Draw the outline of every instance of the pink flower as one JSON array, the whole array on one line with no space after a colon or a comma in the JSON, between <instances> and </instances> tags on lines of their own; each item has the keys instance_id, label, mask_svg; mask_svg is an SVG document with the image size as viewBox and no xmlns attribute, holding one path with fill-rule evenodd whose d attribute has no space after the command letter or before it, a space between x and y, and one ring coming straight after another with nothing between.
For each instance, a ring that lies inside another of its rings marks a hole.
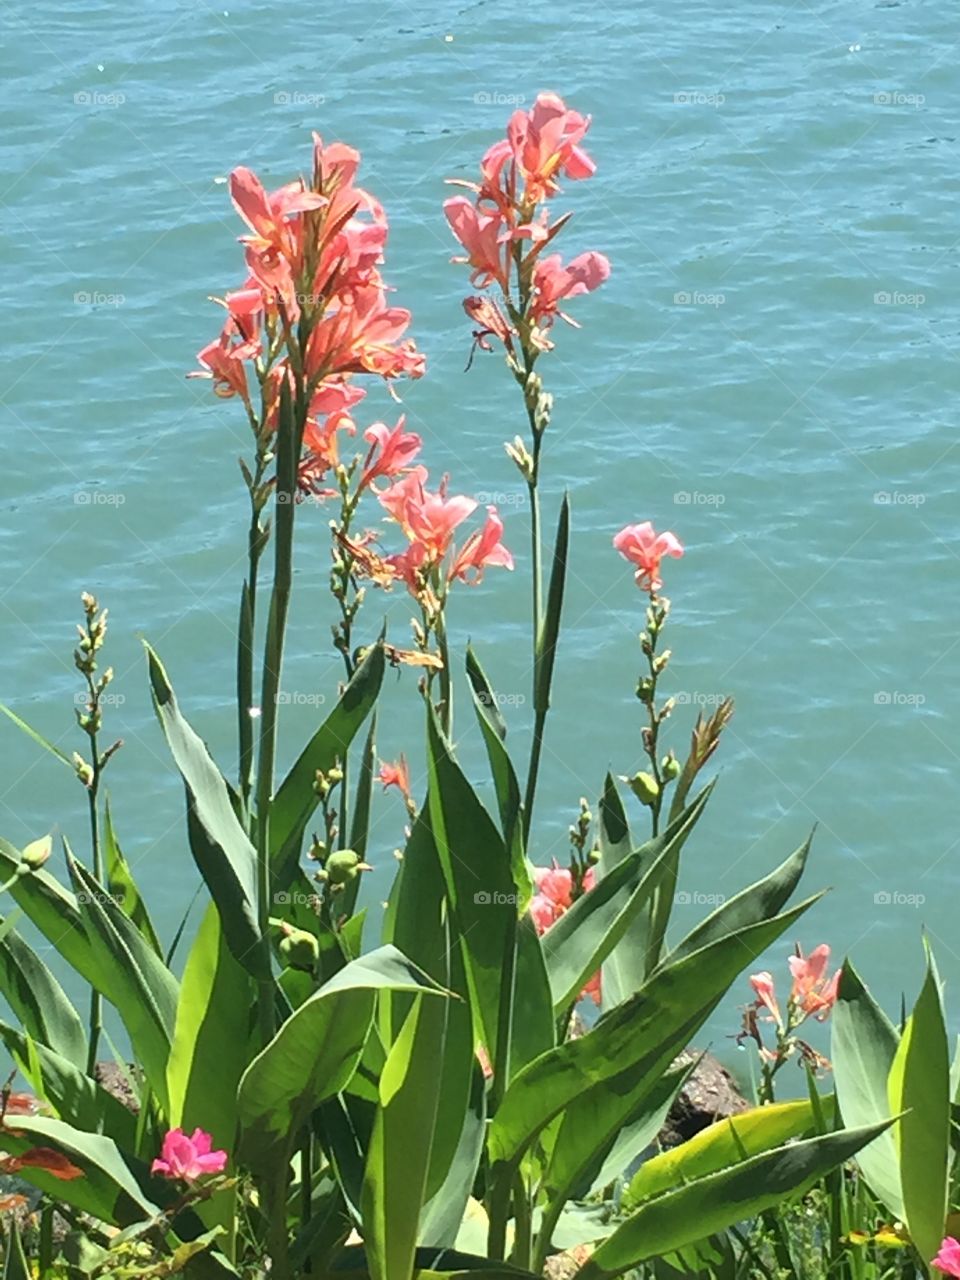
<instances>
[{"instance_id":1,"label":"pink flower","mask_svg":"<svg viewBox=\"0 0 960 1280\"><path fill-rule=\"evenodd\" d=\"M506 271L504 263L504 248L501 242L502 220L499 213L486 213L476 208L469 199L463 196L455 196L444 202L443 209L453 233L467 252L467 257L453 260L467 263L472 267L471 282L483 289L496 280L506 290Z\"/></svg>"},{"instance_id":2,"label":"pink flower","mask_svg":"<svg viewBox=\"0 0 960 1280\"><path fill-rule=\"evenodd\" d=\"M542 936L556 921L562 913L555 902L544 894L536 893L531 900L529 910L538 936Z\"/></svg>"},{"instance_id":3,"label":"pink flower","mask_svg":"<svg viewBox=\"0 0 960 1280\"><path fill-rule=\"evenodd\" d=\"M372 445L361 478L361 486L365 487L378 477L393 477L411 465L422 445L422 438L417 434L404 432L405 417L401 416L392 430L383 423L374 423L364 434L364 439Z\"/></svg>"},{"instance_id":4,"label":"pink flower","mask_svg":"<svg viewBox=\"0 0 960 1280\"><path fill-rule=\"evenodd\" d=\"M930 1265L947 1275L960 1278L960 1241L949 1235L943 1240L940 1250Z\"/></svg>"},{"instance_id":5,"label":"pink flower","mask_svg":"<svg viewBox=\"0 0 960 1280\"><path fill-rule=\"evenodd\" d=\"M378 776L385 790L392 786L396 786L406 800L410 800L410 783L409 768L405 757L402 753L396 762L382 762Z\"/></svg>"},{"instance_id":6,"label":"pink flower","mask_svg":"<svg viewBox=\"0 0 960 1280\"><path fill-rule=\"evenodd\" d=\"M488 506L488 515L483 530L470 534L456 555L448 576L476 584L482 579L483 569L487 566L500 566L512 571L514 564L513 557L507 548L502 544L503 524L494 506Z\"/></svg>"},{"instance_id":7,"label":"pink flower","mask_svg":"<svg viewBox=\"0 0 960 1280\"><path fill-rule=\"evenodd\" d=\"M536 892L530 903L529 910L538 936L544 935L573 904L573 878L570 869L560 868L554 860L552 867L533 867ZM601 976L598 971L588 982L580 993L579 999L591 998L599 1007L601 1001ZM583 876L582 886L584 893L593 888L595 881L595 870L590 866Z\"/></svg>"},{"instance_id":8,"label":"pink flower","mask_svg":"<svg viewBox=\"0 0 960 1280\"><path fill-rule=\"evenodd\" d=\"M449 548L454 531L477 507L476 500L463 496L447 497L445 481L436 492L431 492L423 486L428 474L424 467L415 467L404 475L379 496L380 502L401 527L411 542L419 545L422 550L422 561L440 563Z\"/></svg>"},{"instance_id":9,"label":"pink flower","mask_svg":"<svg viewBox=\"0 0 960 1280\"><path fill-rule=\"evenodd\" d=\"M623 557L637 566L635 580L641 588L652 593L658 591L663 585L659 575L660 563L663 556L679 558L684 554L681 544L673 533L656 534L650 521L626 526L613 538L613 544Z\"/></svg>"},{"instance_id":10,"label":"pink flower","mask_svg":"<svg viewBox=\"0 0 960 1280\"><path fill-rule=\"evenodd\" d=\"M225 328L220 337L198 353L197 360L203 366L202 370L192 371L187 374L187 378L208 378L213 380L215 394L223 399L238 395L249 404L246 370L242 361L259 356L261 349L259 341L253 340L234 343L231 338L229 328Z\"/></svg>"},{"instance_id":11,"label":"pink flower","mask_svg":"<svg viewBox=\"0 0 960 1280\"><path fill-rule=\"evenodd\" d=\"M765 1007L771 1014L777 1024L781 1024L781 1016L775 993L773 976L766 970L750 976L749 981L756 995L758 1007Z\"/></svg>"},{"instance_id":12,"label":"pink flower","mask_svg":"<svg viewBox=\"0 0 960 1280\"><path fill-rule=\"evenodd\" d=\"M514 113L508 124L507 140L514 159L526 183L527 199L539 200L558 191L557 178L561 173L573 180L588 178L595 172L595 164L578 145L588 131L590 119L566 107L562 99L554 93L540 93L529 113L520 110Z\"/></svg>"},{"instance_id":13,"label":"pink flower","mask_svg":"<svg viewBox=\"0 0 960 1280\"><path fill-rule=\"evenodd\" d=\"M610 263L604 255L593 251L580 254L564 267L560 253L552 254L537 261L534 271L534 293L531 306L531 315L535 321L551 323L554 316L558 314L569 323L575 323L559 309L559 304L563 299L573 297L592 291L600 286L610 275Z\"/></svg>"},{"instance_id":14,"label":"pink flower","mask_svg":"<svg viewBox=\"0 0 960 1280\"><path fill-rule=\"evenodd\" d=\"M227 1151L212 1151L212 1136L197 1127L189 1138L178 1128L168 1132L163 1140L161 1156L153 1161L151 1172L167 1178L193 1182L202 1176L222 1172L228 1161Z\"/></svg>"},{"instance_id":15,"label":"pink flower","mask_svg":"<svg viewBox=\"0 0 960 1280\"><path fill-rule=\"evenodd\" d=\"M790 957L788 963L794 980L790 1000L807 1015L815 1014L821 1021L825 1019L836 1000L840 970L828 979L826 973L830 958L830 947L826 944L821 944L806 958L798 946L796 955Z\"/></svg>"}]
</instances>

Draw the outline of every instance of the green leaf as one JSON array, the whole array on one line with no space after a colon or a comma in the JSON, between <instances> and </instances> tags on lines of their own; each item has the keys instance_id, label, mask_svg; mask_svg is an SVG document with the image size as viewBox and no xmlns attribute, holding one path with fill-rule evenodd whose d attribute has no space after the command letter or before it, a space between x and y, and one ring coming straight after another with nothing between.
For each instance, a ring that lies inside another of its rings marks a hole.
<instances>
[{"instance_id":1,"label":"green leaf","mask_svg":"<svg viewBox=\"0 0 960 1280\"><path fill-rule=\"evenodd\" d=\"M589 1194L595 1195L609 1186L611 1182L625 1177L635 1160L642 1155L662 1131L674 1102L696 1067L698 1059L665 1072L649 1091L638 1109L634 1112L609 1146L602 1164L588 1189Z\"/></svg>"},{"instance_id":2,"label":"green leaf","mask_svg":"<svg viewBox=\"0 0 960 1280\"><path fill-rule=\"evenodd\" d=\"M316 1106L345 1088L359 1063L373 1016L377 991L387 990L426 991L441 995L445 992L389 945L349 963L292 1014L265 1049L253 1060L241 1079L238 1096L240 1134L238 1158L255 1171L265 1174L283 1167L302 1126Z\"/></svg>"},{"instance_id":3,"label":"green leaf","mask_svg":"<svg viewBox=\"0 0 960 1280\"><path fill-rule=\"evenodd\" d=\"M738 1163L743 1159L767 1152L792 1140L815 1134L817 1126L812 1103L806 1099L756 1107L707 1127L692 1138L646 1161L630 1181L622 1196L622 1207L628 1211L680 1185L694 1181Z\"/></svg>"},{"instance_id":4,"label":"green leaf","mask_svg":"<svg viewBox=\"0 0 960 1280\"><path fill-rule=\"evenodd\" d=\"M647 922L641 917L634 927L637 936L607 958L603 966L601 987L604 1002L608 1008L614 1007L625 999L642 984L646 976ZM600 858L597 867L598 879L605 878L634 848L626 813L613 776L608 771L599 804L598 842Z\"/></svg>"},{"instance_id":5,"label":"green leaf","mask_svg":"<svg viewBox=\"0 0 960 1280\"><path fill-rule=\"evenodd\" d=\"M271 977L269 952L259 929L257 905L256 852L235 813L227 785L203 742L182 715L165 670L153 649L145 644L155 710L186 788L189 839L195 861L219 910L227 940L237 959L256 979Z\"/></svg>"},{"instance_id":6,"label":"green leaf","mask_svg":"<svg viewBox=\"0 0 960 1280\"><path fill-rule=\"evenodd\" d=\"M950 1148L950 1107L949 1050L939 980L933 957L929 954L924 983L895 1055L888 1082L890 1110L903 1114L895 1136L900 1163L900 1176L906 1223L912 1240L921 1258L927 1261L936 1254L943 1239L948 1202Z\"/></svg>"},{"instance_id":7,"label":"green leaf","mask_svg":"<svg viewBox=\"0 0 960 1280\"><path fill-rule=\"evenodd\" d=\"M638 993L605 1015L589 1034L561 1045L532 1062L511 1083L490 1126L487 1149L492 1163L514 1163L541 1129L584 1091L647 1060L652 1083L702 1026L736 977L818 900L819 895L768 921L747 927L659 970Z\"/></svg>"},{"instance_id":8,"label":"green leaf","mask_svg":"<svg viewBox=\"0 0 960 1280\"><path fill-rule=\"evenodd\" d=\"M132 1149L135 1143L136 1117L122 1103L86 1074L79 1064L86 1061L86 1049L75 1061L64 1057L40 1042L32 1042L23 1030L0 1023L0 1037L37 1092L53 1106L59 1118L76 1128L90 1132L103 1132L115 1140L122 1149ZM31 1050L39 1070L39 1079L34 1079L29 1066Z\"/></svg>"},{"instance_id":9,"label":"green leaf","mask_svg":"<svg viewBox=\"0 0 960 1280\"><path fill-rule=\"evenodd\" d=\"M546 713L550 704L550 691L560 627L569 549L570 511L569 494L565 492L560 511L545 610L540 631L537 637L534 683L534 710L538 713Z\"/></svg>"},{"instance_id":10,"label":"green leaf","mask_svg":"<svg viewBox=\"0 0 960 1280\"><path fill-rule=\"evenodd\" d=\"M142 937L132 922L93 877L74 859L67 848L66 853L69 871L77 892L77 901L96 966L95 986L118 1010L146 1076L165 1110L167 1106L166 1068L175 1021L178 994L178 982Z\"/></svg>"},{"instance_id":11,"label":"green leaf","mask_svg":"<svg viewBox=\"0 0 960 1280\"><path fill-rule=\"evenodd\" d=\"M51 754L73 771L73 762L68 756L31 726L12 710L4 704L0 702L0 712L7 716L14 724L38 745Z\"/></svg>"},{"instance_id":12,"label":"green leaf","mask_svg":"<svg viewBox=\"0 0 960 1280\"><path fill-rule=\"evenodd\" d=\"M558 1012L565 1009L624 937L641 914L655 899L664 877L673 863L676 848L683 843L698 820L709 797L709 790L705 790L682 816L662 833L622 859L590 891L579 898L548 931L542 943L548 971L554 1008ZM631 932L625 951L635 951L648 935L645 929ZM634 969L638 975L645 966L641 956Z\"/></svg>"},{"instance_id":13,"label":"green leaf","mask_svg":"<svg viewBox=\"0 0 960 1280\"><path fill-rule=\"evenodd\" d=\"M662 960L666 933L675 900L680 858L686 836L684 835L673 843L665 860L649 913L649 937L646 956L647 973L652 972ZM688 812L712 793L715 781L704 788L684 813ZM673 830L673 822L667 829Z\"/></svg>"},{"instance_id":14,"label":"green leaf","mask_svg":"<svg viewBox=\"0 0 960 1280\"><path fill-rule=\"evenodd\" d=\"M451 911L462 948L476 1038L486 1044L492 1063L497 1061L501 988L508 948L515 936L517 923L516 893L509 857L501 835L456 762L431 707L428 722L428 804L430 823L444 878Z\"/></svg>"},{"instance_id":15,"label":"green leaf","mask_svg":"<svg viewBox=\"0 0 960 1280\"><path fill-rule=\"evenodd\" d=\"M399 1035L391 1047L379 1081L379 1101L367 1159L361 1203L368 1263L373 1280L409 1280L413 1269L421 1209L425 1196L437 1115L436 1065L442 1050L446 1003L417 995Z\"/></svg>"},{"instance_id":16,"label":"green leaf","mask_svg":"<svg viewBox=\"0 0 960 1280\"><path fill-rule=\"evenodd\" d=\"M336 706L308 743L277 791L271 805L269 840L274 878L279 889L286 888L299 861L301 843L308 823L319 802L314 783L317 771L328 771L338 760L343 760L354 737L376 702L384 672L384 651L382 643L377 642L368 652L348 684Z\"/></svg>"},{"instance_id":17,"label":"green leaf","mask_svg":"<svg viewBox=\"0 0 960 1280\"><path fill-rule=\"evenodd\" d=\"M486 1123L486 1084L478 1063L472 1069L470 1095L458 1142L444 1180L422 1210L420 1238L427 1245L439 1247L452 1247L456 1242L475 1180L482 1155Z\"/></svg>"},{"instance_id":18,"label":"green leaf","mask_svg":"<svg viewBox=\"0 0 960 1280\"><path fill-rule=\"evenodd\" d=\"M180 988L174 1033L167 1068L170 1126L190 1131L198 1126L213 1134L215 1147L231 1148L237 1121L237 1088L251 1055L250 1014L253 987L248 973L236 961L226 942L215 904L209 903L187 959Z\"/></svg>"},{"instance_id":19,"label":"green leaf","mask_svg":"<svg viewBox=\"0 0 960 1280\"><path fill-rule=\"evenodd\" d=\"M725 902L689 933L670 953L670 960L678 959L737 929L770 918L783 908L797 887L805 867L813 834L778 867L770 874Z\"/></svg>"},{"instance_id":20,"label":"green leaf","mask_svg":"<svg viewBox=\"0 0 960 1280\"><path fill-rule=\"evenodd\" d=\"M889 1114L890 1106L887 1084L900 1039L899 1033L871 996L848 959L843 965L836 1002L832 1013L831 1052L838 1103L844 1124L849 1127L861 1127L878 1122ZM903 1221L906 1215L900 1181L899 1163L893 1130L887 1130L858 1154L857 1161L870 1188L884 1204L894 1220Z\"/></svg>"},{"instance_id":21,"label":"green leaf","mask_svg":"<svg viewBox=\"0 0 960 1280\"><path fill-rule=\"evenodd\" d=\"M116 901L133 922L145 940L161 959L163 954L147 909L131 871L118 843L113 823L110 805L108 800L105 807L103 834L103 849L108 889Z\"/></svg>"},{"instance_id":22,"label":"green leaf","mask_svg":"<svg viewBox=\"0 0 960 1280\"><path fill-rule=\"evenodd\" d=\"M37 1042L76 1062L86 1062L87 1040L83 1025L79 1016L57 980L28 944L11 927L0 940L0 990L26 1032Z\"/></svg>"},{"instance_id":23,"label":"green leaf","mask_svg":"<svg viewBox=\"0 0 960 1280\"><path fill-rule=\"evenodd\" d=\"M13 1155L21 1155L32 1147L49 1146L64 1154L84 1172L83 1178L62 1180L38 1168L25 1167L20 1170L20 1176L53 1198L109 1223L121 1225L156 1215L159 1210L143 1193L112 1139L104 1135L85 1132L57 1119L37 1116L17 1116L16 1130L4 1129L3 1147Z\"/></svg>"},{"instance_id":24,"label":"green leaf","mask_svg":"<svg viewBox=\"0 0 960 1280\"><path fill-rule=\"evenodd\" d=\"M363 750L352 810L350 839L349 848L353 849L364 862L368 845L373 789L377 774L377 753L376 746L377 716L374 710ZM344 889L338 908L338 916L350 916L354 913L360 886L360 877L356 876Z\"/></svg>"},{"instance_id":25,"label":"green leaf","mask_svg":"<svg viewBox=\"0 0 960 1280\"><path fill-rule=\"evenodd\" d=\"M5 840L0 839L0 882L16 877L9 890L15 902L68 963L92 986L97 981L97 968L74 895L63 888L55 878L44 869L24 872L19 852Z\"/></svg>"},{"instance_id":26,"label":"green leaf","mask_svg":"<svg viewBox=\"0 0 960 1280\"><path fill-rule=\"evenodd\" d=\"M6 1242L6 1252L2 1275L3 1280L32 1280L32 1274L25 1257L16 1218L10 1215L8 1222L8 1236Z\"/></svg>"},{"instance_id":27,"label":"green leaf","mask_svg":"<svg viewBox=\"0 0 960 1280\"><path fill-rule=\"evenodd\" d=\"M525 855L523 840L522 805L520 786L511 760L505 746L506 725L500 712L497 697L472 648L467 645L466 670L471 686L475 710L484 740L495 788L504 843L509 853L520 914L526 909L533 895L534 886L529 863Z\"/></svg>"},{"instance_id":28,"label":"green leaf","mask_svg":"<svg viewBox=\"0 0 960 1280\"><path fill-rule=\"evenodd\" d=\"M743 1220L780 1205L788 1197L801 1194L826 1173L855 1154L881 1130L882 1126L871 1126L864 1129L846 1130L801 1141L752 1157L664 1193L642 1204L610 1237L601 1244L579 1273L579 1280L597 1280L618 1275L650 1259L681 1249Z\"/></svg>"}]
</instances>

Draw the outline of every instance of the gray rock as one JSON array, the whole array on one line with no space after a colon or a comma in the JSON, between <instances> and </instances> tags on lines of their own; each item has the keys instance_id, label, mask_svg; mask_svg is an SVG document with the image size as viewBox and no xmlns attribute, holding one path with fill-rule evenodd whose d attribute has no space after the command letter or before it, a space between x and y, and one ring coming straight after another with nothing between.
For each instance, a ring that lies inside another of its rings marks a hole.
<instances>
[{"instance_id":1,"label":"gray rock","mask_svg":"<svg viewBox=\"0 0 960 1280\"><path fill-rule=\"evenodd\" d=\"M741 1092L733 1076L712 1054L706 1053L701 1056L695 1049L688 1049L675 1060L674 1066L684 1065L702 1058L678 1096L658 1140L663 1147L674 1147L689 1139L713 1123L745 1111L751 1105Z\"/></svg>"}]
</instances>

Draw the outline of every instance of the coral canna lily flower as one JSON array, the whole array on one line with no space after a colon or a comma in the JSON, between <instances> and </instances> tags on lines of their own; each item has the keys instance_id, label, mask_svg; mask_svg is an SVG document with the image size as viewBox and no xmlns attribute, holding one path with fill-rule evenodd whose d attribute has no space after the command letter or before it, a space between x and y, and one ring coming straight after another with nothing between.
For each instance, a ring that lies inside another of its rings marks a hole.
<instances>
[{"instance_id":1,"label":"coral canna lily flower","mask_svg":"<svg viewBox=\"0 0 960 1280\"><path fill-rule=\"evenodd\" d=\"M674 534L669 532L657 534L649 521L624 527L613 539L613 545L622 556L636 566L635 580L641 588L652 593L658 591L663 585L659 575L661 559L665 556L680 558L684 554L682 546Z\"/></svg>"},{"instance_id":2,"label":"coral canna lily flower","mask_svg":"<svg viewBox=\"0 0 960 1280\"><path fill-rule=\"evenodd\" d=\"M825 1019L836 1000L840 974L839 970L828 980L826 973L830 958L830 947L826 944L820 944L806 958L798 946L796 955L790 957L788 963L794 980L790 1000L807 1015L814 1014L821 1021Z\"/></svg>"},{"instance_id":3,"label":"coral canna lily flower","mask_svg":"<svg viewBox=\"0 0 960 1280\"><path fill-rule=\"evenodd\" d=\"M452 259L459 262L466 262L472 267L471 282L482 288L497 280L506 289L506 272L504 262L504 249L501 239L503 223L499 213L490 213L477 209L470 200L462 196L455 196L444 202L443 209L454 234L466 251L468 257Z\"/></svg>"},{"instance_id":4,"label":"coral canna lily flower","mask_svg":"<svg viewBox=\"0 0 960 1280\"><path fill-rule=\"evenodd\" d=\"M153 1160L151 1172L169 1179L180 1180L190 1183L205 1175L223 1172L228 1160L227 1152L223 1150L212 1150L212 1136L197 1127L189 1138L180 1128L168 1132L164 1138L160 1157Z\"/></svg>"},{"instance_id":5,"label":"coral canna lily flower","mask_svg":"<svg viewBox=\"0 0 960 1280\"><path fill-rule=\"evenodd\" d=\"M499 566L511 570L515 567L512 555L502 543L503 525L495 506L488 506L488 515L483 529L470 535L456 555L449 572L449 577L475 584L481 582L484 566Z\"/></svg>"},{"instance_id":6,"label":"coral canna lily flower","mask_svg":"<svg viewBox=\"0 0 960 1280\"><path fill-rule=\"evenodd\" d=\"M364 434L364 439L372 445L361 476L360 487L366 487L379 477L393 477L409 467L422 447L422 439L418 434L404 431L405 416L401 416L393 429L382 423L376 423L370 426Z\"/></svg>"},{"instance_id":7,"label":"coral canna lily flower","mask_svg":"<svg viewBox=\"0 0 960 1280\"><path fill-rule=\"evenodd\" d=\"M401 793L406 801L411 798L409 767L405 757L402 753L396 762L382 762L378 776L385 790L394 785Z\"/></svg>"},{"instance_id":8,"label":"coral canna lily flower","mask_svg":"<svg viewBox=\"0 0 960 1280\"><path fill-rule=\"evenodd\" d=\"M588 179L595 171L595 164L579 145L589 128L590 118L568 109L558 94L540 93L529 113L521 110L514 113L508 124L507 141L518 168L527 183L527 198L537 200L558 191L557 178L561 173L572 180Z\"/></svg>"},{"instance_id":9,"label":"coral canna lily flower","mask_svg":"<svg viewBox=\"0 0 960 1280\"><path fill-rule=\"evenodd\" d=\"M531 306L531 315L535 321L551 323L554 315L558 314L569 323L576 324L565 313L559 310L559 304L563 299L577 296L597 289L610 276L610 262L604 255L594 251L589 251L578 256L564 267L560 253L549 255L536 263L534 274L534 293Z\"/></svg>"},{"instance_id":10,"label":"coral canna lily flower","mask_svg":"<svg viewBox=\"0 0 960 1280\"><path fill-rule=\"evenodd\" d=\"M763 971L750 976L749 980L757 998L757 1006L766 1008L779 1026L782 1022L781 1015L775 992L774 981L770 971Z\"/></svg>"}]
</instances>

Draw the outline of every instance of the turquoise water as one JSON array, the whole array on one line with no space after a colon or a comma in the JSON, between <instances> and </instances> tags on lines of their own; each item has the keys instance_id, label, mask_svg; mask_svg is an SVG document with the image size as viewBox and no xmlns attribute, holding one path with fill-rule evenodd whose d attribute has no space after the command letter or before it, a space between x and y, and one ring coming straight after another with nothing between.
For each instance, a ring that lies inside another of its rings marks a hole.
<instances>
[{"instance_id":1,"label":"turquoise water","mask_svg":"<svg viewBox=\"0 0 960 1280\"><path fill-rule=\"evenodd\" d=\"M233 768L232 640L246 513L235 457L249 448L240 413L183 376L219 324L208 298L243 275L224 175L245 162L275 185L308 166L311 128L361 148L366 184L385 202L393 224L387 273L429 359L429 377L403 391L405 410L434 472L451 471L453 488L500 501L518 567L460 595L453 620L456 644L471 635L500 693L518 760L528 745L527 509L501 442L523 429L515 387L494 355L464 371L470 332L459 305L466 284L440 211L445 177L469 175L516 103L549 86L595 118L589 140L599 176L569 188L565 253L599 248L614 264L607 286L574 304L583 329L563 331L544 373L558 400L544 470L549 521L564 486L573 493L575 534L565 642L559 660L533 854L561 856L580 795L595 796L608 767L625 774L640 766L636 635L643 603L609 541L623 523L649 518L681 537L688 556L668 564L678 751L696 707L730 692L739 708L721 751L723 781L688 859L677 926L690 925L707 909L695 900L735 892L819 828L807 884L834 890L767 962L781 972L792 941L850 951L890 1009L917 983L925 927L953 989L960 969L956 936L958 767L957 490L957 150L952 21L933 3L674 5L516 6L496 1L423 5L184 4L15 4L3 13L4 364L0 402L6 441L1 498L0 696L66 749L73 749L71 635L83 587L111 607L110 655L117 672L110 723L127 744L109 767L117 827L169 937L198 881L183 835L181 794L146 695L140 636L156 644L195 723L227 770ZM84 799L66 771L1 724L0 831L18 844L55 826L84 848ZM295 693L331 696L340 669L329 644L325 518L320 508L302 513L294 642L283 685ZM410 673L390 678L381 753L416 752L420 721ZM401 826L401 806L387 795L376 811L374 901L383 896ZM315 724L317 711L299 700L284 720L289 755ZM462 753L479 784L485 769L461 698ZM714 1044L734 1030L743 987L714 1017ZM406 602L391 605L393 637L404 635ZM371 418L394 410L371 391Z\"/></svg>"}]
</instances>

